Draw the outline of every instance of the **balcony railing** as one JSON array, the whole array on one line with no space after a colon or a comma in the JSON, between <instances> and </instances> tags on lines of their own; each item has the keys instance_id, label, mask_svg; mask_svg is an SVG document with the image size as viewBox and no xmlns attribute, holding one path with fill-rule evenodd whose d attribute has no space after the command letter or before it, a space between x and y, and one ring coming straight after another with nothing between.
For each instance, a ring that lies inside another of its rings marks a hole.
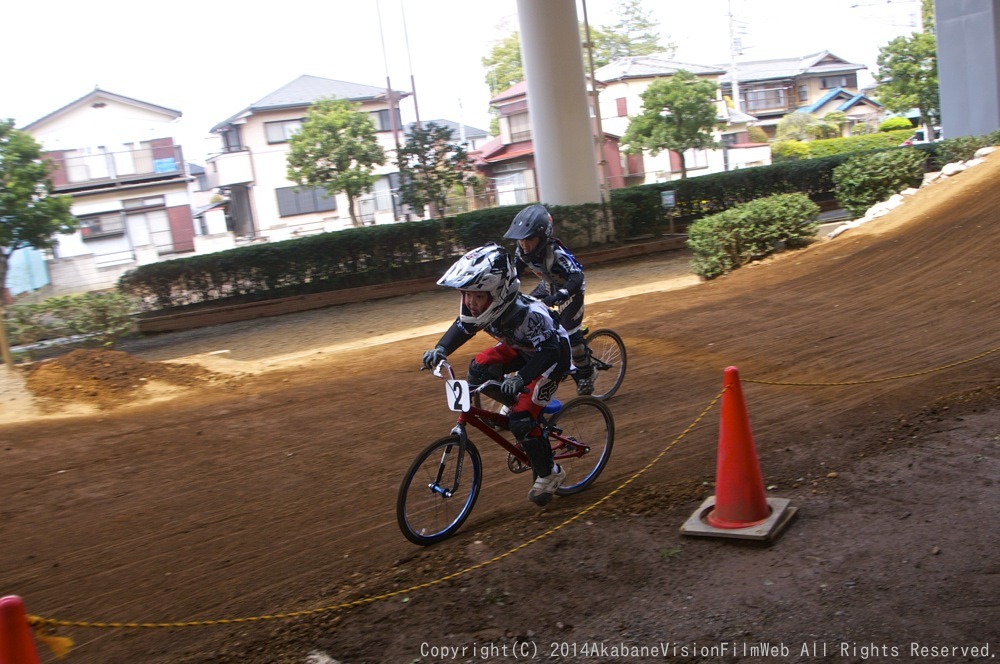
<instances>
[{"instance_id":1,"label":"balcony railing","mask_svg":"<svg viewBox=\"0 0 1000 664\"><path fill-rule=\"evenodd\" d=\"M56 190L80 188L103 184L116 184L154 179L162 179L184 174L184 162L180 146L166 145L113 152L102 149L49 152L46 156L54 162L53 181Z\"/></svg>"}]
</instances>

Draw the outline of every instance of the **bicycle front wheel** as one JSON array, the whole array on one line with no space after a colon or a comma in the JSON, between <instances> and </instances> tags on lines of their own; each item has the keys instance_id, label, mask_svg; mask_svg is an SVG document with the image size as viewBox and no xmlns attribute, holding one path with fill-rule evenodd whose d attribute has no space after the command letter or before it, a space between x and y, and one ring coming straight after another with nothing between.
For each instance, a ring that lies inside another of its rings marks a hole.
<instances>
[{"instance_id":1,"label":"bicycle front wheel","mask_svg":"<svg viewBox=\"0 0 1000 664\"><path fill-rule=\"evenodd\" d=\"M568 473L566 479L556 493L560 495L571 495L582 491L595 481L608 462L614 443L614 420L610 409L604 402L592 397L586 396L573 399L554 415L550 422L550 426L562 432L549 434L556 462Z\"/></svg>"},{"instance_id":2,"label":"bicycle front wheel","mask_svg":"<svg viewBox=\"0 0 1000 664\"><path fill-rule=\"evenodd\" d=\"M426 546L449 537L457 531L470 514L476 502L482 484L482 464L480 452L470 440L466 442L463 454L459 436L453 435L434 442L418 455L403 478L397 498L397 522L404 536L415 544Z\"/></svg>"},{"instance_id":3,"label":"bicycle front wheel","mask_svg":"<svg viewBox=\"0 0 1000 664\"><path fill-rule=\"evenodd\" d=\"M591 352L591 363L595 370L594 377L594 389L592 396L598 399L605 400L611 398L620 387L623 381L627 367L627 357L625 345L620 336L611 329L599 329L588 335L585 341Z\"/></svg>"}]
</instances>

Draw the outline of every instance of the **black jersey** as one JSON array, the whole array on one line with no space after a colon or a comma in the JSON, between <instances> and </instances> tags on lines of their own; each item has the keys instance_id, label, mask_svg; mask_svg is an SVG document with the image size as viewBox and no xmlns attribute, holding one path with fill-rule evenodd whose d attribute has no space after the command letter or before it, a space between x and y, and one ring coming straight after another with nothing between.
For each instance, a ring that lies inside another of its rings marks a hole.
<instances>
[{"instance_id":1,"label":"black jersey","mask_svg":"<svg viewBox=\"0 0 1000 664\"><path fill-rule=\"evenodd\" d=\"M566 247L557 239L552 239L537 258L530 259L525 257L519 246L515 253L516 271L520 274L525 268L529 269L547 285L547 292L552 293L560 289L565 289L570 296L585 292L585 283L583 267Z\"/></svg>"}]
</instances>

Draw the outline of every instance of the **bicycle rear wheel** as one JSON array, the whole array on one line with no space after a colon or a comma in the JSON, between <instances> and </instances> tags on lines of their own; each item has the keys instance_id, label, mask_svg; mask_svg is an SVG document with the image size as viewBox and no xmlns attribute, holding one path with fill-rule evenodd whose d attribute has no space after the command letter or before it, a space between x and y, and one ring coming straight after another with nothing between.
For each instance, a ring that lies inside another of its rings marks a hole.
<instances>
[{"instance_id":1,"label":"bicycle rear wheel","mask_svg":"<svg viewBox=\"0 0 1000 664\"><path fill-rule=\"evenodd\" d=\"M397 522L404 536L415 544L426 546L451 536L457 531L470 514L476 502L482 484L482 464L480 452L470 440L465 443L464 454L460 454L461 446L458 436L452 435L434 442L416 457L403 479L397 498Z\"/></svg>"},{"instance_id":2,"label":"bicycle rear wheel","mask_svg":"<svg viewBox=\"0 0 1000 664\"><path fill-rule=\"evenodd\" d=\"M611 329L599 329L589 334L585 341L591 352L591 361L595 371L593 397L603 400L611 398L617 391L622 384L627 367L627 357L625 345L620 336Z\"/></svg>"},{"instance_id":3,"label":"bicycle rear wheel","mask_svg":"<svg viewBox=\"0 0 1000 664\"><path fill-rule=\"evenodd\" d=\"M556 461L567 473L566 479L556 493L560 495L571 495L582 491L595 481L608 462L614 443L614 421L610 409L604 402L592 397L577 397L565 405L550 421L550 427L561 429L561 433L549 435ZM572 442L561 441L560 437L568 439Z\"/></svg>"}]
</instances>

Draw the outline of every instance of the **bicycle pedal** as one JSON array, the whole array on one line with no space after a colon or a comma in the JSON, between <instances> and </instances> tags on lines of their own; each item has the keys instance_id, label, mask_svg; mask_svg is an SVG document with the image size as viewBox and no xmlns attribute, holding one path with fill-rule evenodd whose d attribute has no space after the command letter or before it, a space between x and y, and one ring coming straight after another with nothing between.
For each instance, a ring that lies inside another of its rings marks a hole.
<instances>
[{"instance_id":1,"label":"bicycle pedal","mask_svg":"<svg viewBox=\"0 0 1000 664\"><path fill-rule=\"evenodd\" d=\"M507 463L508 467L511 472L516 474L526 472L524 471L530 470L530 465L524 463L511 454L508 454Z\"/></svg>"}]
</instances>

